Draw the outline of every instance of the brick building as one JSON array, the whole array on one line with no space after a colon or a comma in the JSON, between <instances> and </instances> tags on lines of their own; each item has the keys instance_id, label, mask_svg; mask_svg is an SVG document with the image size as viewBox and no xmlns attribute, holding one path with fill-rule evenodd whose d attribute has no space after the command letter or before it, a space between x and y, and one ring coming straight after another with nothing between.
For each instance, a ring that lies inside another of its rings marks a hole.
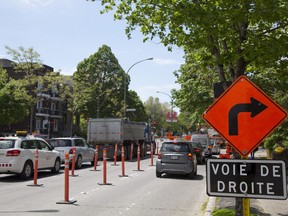
<instances>
[{"instance_id":1,"label":"brick building","mask_svg":"<svg viewBox=\"0 0 288 216\"><path fill-rule=\"evenodd\" d=\"M32 117L32 129L33 133L46 139L53 137L68 136L72 136L72 115L67 109L67 102L60 98L56 91L50 90L46 92L41 92L41 85L38 85L38 91L37 96L40 98L34 107L34 113ZM0 125L0 134L4 135L7 134L14 134L18 130L23 130L30 131L30 113L24 120L16 124L6 125ZM6 70L9 76L15 79L23 79L23 75L20 73L16 73L14 69L13 62L7 59L0 59L0 67ZM43 69L36 73L40 75L44 73L51 72L55 69L47 65L43 65Z\"/></svg>"}]
</instances>

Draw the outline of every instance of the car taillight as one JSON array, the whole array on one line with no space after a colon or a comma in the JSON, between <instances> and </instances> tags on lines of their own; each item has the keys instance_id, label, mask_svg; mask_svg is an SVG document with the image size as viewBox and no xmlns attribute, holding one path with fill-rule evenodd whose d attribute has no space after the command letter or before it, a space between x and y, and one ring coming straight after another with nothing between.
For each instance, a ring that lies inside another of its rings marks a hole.
<instances>
[{"instance_id":1,"label":"car taillight","mask_svg":"<svg viewBox=\"0 0 288 216\"><path fill-rule=\"evenodd\" d=\"M191 160L192 160L193 154L192 153L188 153L188 159Z\"/></svg>"},{"instance_id":2,"label":"car taillight","mask_svg":"<svg viewBox=\"0 0 288 216\"><path fill-rule=\"evenodd\" d=\"M194 149L195 152L200 152L200 149Z\"/></svg>"},{"instance_id":3,"label":"car taillight","mask_svg":"<svg viewBox=\"0 0 288 216\"><path fill-rule=\"evenodd\" d=\"M9 150L8 152L7 150L6 156L19 156L21 151L19 150Z\"/></svg>"}]
</instances>

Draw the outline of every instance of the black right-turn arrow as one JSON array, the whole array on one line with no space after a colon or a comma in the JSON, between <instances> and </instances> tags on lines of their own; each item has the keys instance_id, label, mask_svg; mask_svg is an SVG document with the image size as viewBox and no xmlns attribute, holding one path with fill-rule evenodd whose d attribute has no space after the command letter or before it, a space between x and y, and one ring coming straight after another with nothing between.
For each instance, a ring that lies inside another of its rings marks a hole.
<instances>
[{"instance_id":1,"label":"black right-turn arrow","mask_svg":"<svg viewBox=\"0 0 288 216\"><path fill-rule=\"evenodd\" d=\"M233 106L229 112L228 118L229 122L229 135L238 135L238 114L242 112L251 112L251 118L255 117L257 115L267 108L267 106L260 102L255 99L256 98L251 97L250 99L251 103L237 104Z\"/></svg>"}]
</instances>

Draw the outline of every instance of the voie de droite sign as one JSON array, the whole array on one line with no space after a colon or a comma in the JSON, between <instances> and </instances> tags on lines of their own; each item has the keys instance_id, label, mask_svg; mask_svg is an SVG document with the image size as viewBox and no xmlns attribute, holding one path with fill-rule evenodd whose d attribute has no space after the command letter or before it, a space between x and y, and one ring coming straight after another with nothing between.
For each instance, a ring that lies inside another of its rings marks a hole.
<instances>
[{"instance_id":1,"label":"voie de droite sign","mask_svg":"<svg viewBox=\"0 0 288 216\"><path fill-rule=\"evenodd\" d=\"M286 169L284 161L278 160L238 160L216 159L208 159L206 168L207 176L207 194L211 196L243 197L250 198L283 199L287 198Z\"/></svg>"}]
</instances>

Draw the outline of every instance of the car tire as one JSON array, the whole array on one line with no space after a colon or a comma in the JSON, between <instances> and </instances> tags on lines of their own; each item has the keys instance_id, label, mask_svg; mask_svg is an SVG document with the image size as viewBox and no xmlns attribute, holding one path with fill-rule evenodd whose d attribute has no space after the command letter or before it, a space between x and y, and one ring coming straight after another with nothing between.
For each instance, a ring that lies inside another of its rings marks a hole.
<instances>
[{"instance_id":1,"label":"car tire","mask_svg":"<svg viewBox=\"0 0 288 216\"><path fill-rule=\"evenodd\" d=\"M23 179L27 179L31 177L33 172L33 163L30 161L26 161L23 168L22 172L20 174L20 178Z\"/></svg>"},{"instance_id":2,"label":"car tire","mask_svg":"<svg viewBox=\"0 0 288 216\"><path fill-rule=\"evenodd\" d=\"M52 173L59 173L61 165L61 162L59 158L57 158L54 164L54 166L51 170Z\"/></svg>"},{"instance_id":3,"label":"car tire","mask_svg":"<svg viewBox=\"0 0 288 216\"><path fill-rule=\"evenodd\" d=\"M156 169L156 177L159 178L162 176L162 173L157 171Z\"/></svg>"},{"instance_id":4,"label":"car tire","mask_svg":"<svg viewBox=\"0 0 288 216\"><path fill-rule=\"evenodd\" d=\"M76 169L80 169L82 166L82 157L79 155L78 155L75 166Z\"/></svg>"},{"instance_id":5,"label":"car tire","mask_svg":"<svg viewBox=\"0 0 288 216\"><path fill-rule=\"evenodd\" d=\"M195 177L195 173L194 166L193 164L193 169L191 173L188 174L188 175L190 179L194 179ZM197 168L196 170L196 175L197 173Z\"/></svg>"}]
</instances>

